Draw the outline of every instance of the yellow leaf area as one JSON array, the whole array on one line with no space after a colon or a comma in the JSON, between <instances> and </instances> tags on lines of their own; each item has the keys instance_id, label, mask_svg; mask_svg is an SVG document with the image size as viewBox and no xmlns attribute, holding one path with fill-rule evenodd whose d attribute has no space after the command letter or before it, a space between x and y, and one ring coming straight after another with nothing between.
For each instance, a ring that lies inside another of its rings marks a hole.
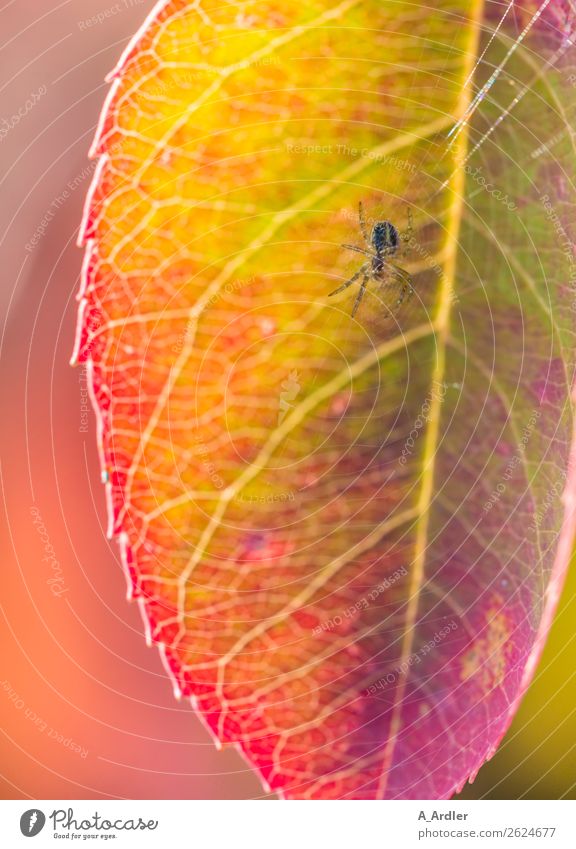
<instances>
[{"instance_id":1,"label":"yellow leaf area","mask_svg":"<svg viewBox=\"0 0 576 849\"><path fill-rule=\"evenodd\" d=\"M87 249L77 356L88 361L101 425L100 446L113 534L119 536L130 585L181 692L191 698L220 742L238 744L269 787L291 798L362 798L449 795L466 776L438 770L429 784L425 767L409 753L419 750L418 731L400 741L402 723L415 720L406 691L407 669L432 660L415 649L413 634L425 561L440 401L433 388L442 379L462 196L462 172L454 167L466 144L465 131L449 149L445 134L469 103L465 81L475 62L481 4L454 0L434 9L407 2L339 2L207 4L169 1L143 31L117 69L94 151L102 158L82 230ZM415 226L411 249L398 263L410 274L415 292L405 310L396 311L398 280L370 281L359 311L351 318L357 284L329 298L367 259L340 244L365 245L357 217L362 202L368 225L386 219L404 234L410 213ZM430 398L425 426L403 464L401 448L426 398ZM420 703L415 717L434 710L433 703Z\"/></svg>"}]
</instances>

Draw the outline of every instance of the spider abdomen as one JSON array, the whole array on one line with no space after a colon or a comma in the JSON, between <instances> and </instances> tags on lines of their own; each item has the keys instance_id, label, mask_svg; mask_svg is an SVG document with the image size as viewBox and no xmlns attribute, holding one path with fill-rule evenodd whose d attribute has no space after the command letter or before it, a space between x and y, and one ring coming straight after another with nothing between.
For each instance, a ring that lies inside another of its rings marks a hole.
<instances>
[{"instance_id":1,"label":"spider abdomen","mask_svg":"<svg viewBox=\"0 0 576 849\"><path fill-rule=\"evenodd\" d=\"M386 253L391 254L395 252L399 243L399 236L398 231L394 225L387 220L382 222L378 222L374 225L371 236L371 242L377 254Z\"/></svg>"}]
</instances>

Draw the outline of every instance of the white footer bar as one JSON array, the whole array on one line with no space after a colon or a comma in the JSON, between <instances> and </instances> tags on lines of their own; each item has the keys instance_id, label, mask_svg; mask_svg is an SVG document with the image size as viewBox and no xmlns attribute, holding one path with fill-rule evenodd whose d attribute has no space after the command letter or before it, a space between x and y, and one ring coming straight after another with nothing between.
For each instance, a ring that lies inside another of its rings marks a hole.
<instances>
[{"instance_id":1,"label":"white footer bar","mask_svg":"<svg viewBox=\"0 0 576 849\"><path fill-rule=\"evenodd\" d=\"M127 801L12 801L0 801L0 844L4 847L85 844L100 846L172 848L205 849L212 847L238 849L391 849L491 847L537 847L541 849L574 849L576 845L576 801L503 801L439 802L417 801L380 802L328 801L324 802L232 801L177 801L155 800Z\"/></svg>"}]
</instances>

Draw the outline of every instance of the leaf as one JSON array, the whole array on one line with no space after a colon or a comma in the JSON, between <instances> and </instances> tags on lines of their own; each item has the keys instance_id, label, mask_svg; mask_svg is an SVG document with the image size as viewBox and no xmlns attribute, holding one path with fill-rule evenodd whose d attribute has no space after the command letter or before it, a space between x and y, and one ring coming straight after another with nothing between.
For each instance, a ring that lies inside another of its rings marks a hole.
<instances>
[{"instance_id":1,"label":"leaf","mask_svg":"<svg viewBox=\"0 0 576 849\"><path fill-rule=\"evenodd\" d=\"M573 240L574 146L568 118L575 96L565 37L573 29L564 4L531 4L502 20L502 4L449 0L439 9L388 0L206 6L176 0L159 4L118 64L92 153L100 158L80 237L86 248L75 359L88 363L112 535L118 537L131 595L141 606L149 641L158 645L178 693L188 696L219 744L237 744L268 787L289 798L448 798L494 753L533 674L557 601L574 531L574 477L568 466L574 430L572 404L575 284ZM403 232L410 209L416 231L405 266L417 291L406 311L393 311L396 291L370 284L355 320L350 315L356 287L328 298L364 261L339 245L360 242L358 202L369 220L388 219ZM484 93L474 111L474 92Z\"/></svg>"}]
</instances>

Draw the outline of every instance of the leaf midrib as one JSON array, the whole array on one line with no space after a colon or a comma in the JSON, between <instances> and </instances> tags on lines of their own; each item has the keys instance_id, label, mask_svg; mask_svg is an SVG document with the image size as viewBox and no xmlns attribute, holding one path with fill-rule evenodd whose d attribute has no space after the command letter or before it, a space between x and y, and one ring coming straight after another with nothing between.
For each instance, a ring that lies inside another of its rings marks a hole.
<instances>
[{"instance_id":1,"label":"leaf midrib","mask_svg":"<svg viewBox=\"0 0 576 849\"><path fill-rule=\"evenodd\" d=\"M416 533L412 574L409 588L406 624L398 667L403 668L412 652L421 591L424 579L429 530L429 517L432 501L439 433L442 400L439 393L430 391L430 411L423 449L420 497L417 506ZM447 188L453 195L446 240L446 257L440 293L437 317L434 323L436 328L436 361L431 377L430 386L443 384L458 252L458 243L464 208L465 170L457 164L465 160L468 147L468 122L460 133L454 146L453 160L456 164ZM386 796L387 784L401 722L401 714L409 673L401 678L395 693L389 732L383 756L381 773L375 798L382 799ZM469 42L462 77L464 82L472 73L478 52L481 24L484 14L484 0L475 0L470 20ZM465 115L471 102L472 92L471 86L462 86L458 107L458 117Z\"/></svg>"}]
</instances>

